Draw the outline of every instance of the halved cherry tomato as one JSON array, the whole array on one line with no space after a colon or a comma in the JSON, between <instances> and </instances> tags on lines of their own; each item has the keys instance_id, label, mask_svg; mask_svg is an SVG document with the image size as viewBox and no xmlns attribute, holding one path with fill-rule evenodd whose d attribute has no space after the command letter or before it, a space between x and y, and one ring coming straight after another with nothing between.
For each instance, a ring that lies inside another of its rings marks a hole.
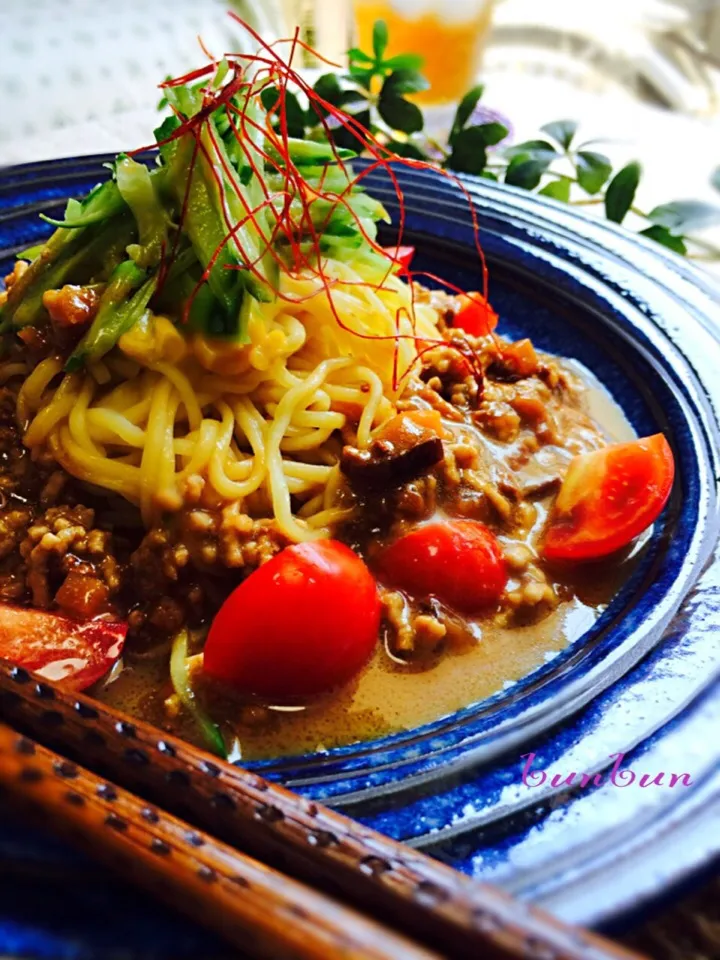
<instances>
[{"instance_id":1,"label":"halved cherry tomato","mask_svg":"<svg viewBox=\"0 0 720 960\"><path fill-rule=\"evenodd\" d=\"M419 527L399 539L383 550L378 558L378 568L383 578L417 598L434 596L458 611L473 614L496 602L505 588L507 581L506 565L497 539L484 524L470 520L454 519L442 522L433 522Z\"/></svg>"},{"instance_id":2,"label":"halved cherry tomato","mask_svg":"<svg viewBox=\"0 0 720 960\"><path fill-rule=\"evenodd\" d=\"M458 298L458 307L452 322L452 326L463 330L471 336L485 336L489 334L496 328L498 321L498 316L482 295L476 291L471 293L461 294Z\"/></svg>"},{"instance_id":3,"label":"halved cherry tomato","mask_svg":"<svg viewBox=\"0 0 720 960\"><path fill-rule=\"evenodd\" d=\"M212 623L204 651L204 671L240 691L272 700L285 701L316 695L349 681L367 662L377 644L380 619L380 606L375 581L362 560L348 547L338 541L322 540L289 546L251 574L226 600Z\"/></svg>"},{"instance_id":4,"label":"halved cherry tomato","mask_svg":"<svg viewBox=\"0 0 720 960\"><path fill-rule=\"evenodd\" d=\"M384 248L384 252L393 260L400 264L401 268L400 272L401 274L408 271L415 252L415 246L393 246Z\"/></svg>"},{"instance_id":5,"label":"halved cherry tomato","mask_svg":"<svg viewBox=\"0 0 720 960\"><path fill-rule=\"evenodd\" d=\"M617 444L576 457L572 460L553 508L545 537L543 552L548 560L593 560L609 555L627 545L658 518L668 499L674 479L674 459L669 445L662 433L636 441Z\"/></svg>"},{"instance_id":6,"label":"halved cherry tomato","mask_svg":"<svg viewBox=\"0 0 720 960\"><path fill-rule=\"evenodd\" d=\"M127 624L101 619L78 621L42 610L21 608L2 604L0 608L0 656L53 681L62 681L65 686L73 690L82 690L100 679L120 656L127 631Z\"/></svg>"}]
</instances>

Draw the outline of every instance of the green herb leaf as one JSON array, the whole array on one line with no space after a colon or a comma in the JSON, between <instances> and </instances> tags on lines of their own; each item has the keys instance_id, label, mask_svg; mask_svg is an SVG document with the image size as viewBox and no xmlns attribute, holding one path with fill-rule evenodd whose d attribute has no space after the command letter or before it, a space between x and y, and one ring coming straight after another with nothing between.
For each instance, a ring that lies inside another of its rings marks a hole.
<instances>
[{"instance_id":1,"label":"green herb leaf","mask_svg":"<svg viewBox=\"0 0 720 960\"><path fill-rule=\"evenodd\" d=\"M362 87L369 89L372 79L375 74L375 68L373 67L366 69L361 67L355 66L351 64L348 69L348 73L345 78Z\"/></svg>"},{"instance_id":2,"label":"green herb leaf","mask_svg":"<svg viewBox=\"0 0 720 960\"><path fill-rule=\"evenodd\" d=\"M548 123L541 127L542 131L555 140L567 151L569 149L578 127L577 122L570 120L561 120Z\"/></svg>"},{"instance_id":3,"label":"green herb leaf","mask_svg":"<svg viewBox=\"0 0 720 960\"><path fill-rule=\"evenodd\" d=\"M497 143L507 135L507 130L502 124L491 122L491 123L476 125L457 131L452 142L452 153L444 165L457 172L481 175L487 163L487 148Z\"/></svg>"},{"instance_id":4,"label":"green herb leaf","mask_svg":"<svg viewBox=\"0 0 720 960\"><path fill-rule=\"evenodd\" d=\"M512 159L505 172L505 184L521 187L525 189L532 190L538 186L544 174L552 161L553 156L542 155L519 154Z\"/></svg>"},{"instance_id":5,"label":"green herb leaf","mask_svg":"<svg viewBox=\"0 0 720 960\"><path fill-rule=\"evenodd\" d=\"M423 129L424 119L421 110L414 104L400 96L390 95L384 95L379 98L378 105L378 110L382 118L391 128L408 134L418 132Z\"/></svg>"},{"instance_id":6,"label":"green herb leaf","mask_svg":"<svg viewBox=\"0 0 720 960\"><path fill-rule=\"evenodd\" d=\"M320 76L313 86L314 91L323 99L334 105L339 104L339 99L342 93L342 89L338 77L335 73L329 73Z\"/></svg>"},{"instance_id":7,"label":"green herb leaf","mask_svg":"<svg viewBox=\"0 0 720 960\"><path fill-rule=\"evenodd\" d=\"M427 160L425 153L414 143L407 141L403 142L395 140L388 141L387 147L399 156L412 159L423 160Z\"/></svg>"},{"instance_id":8,"label":"green herb leaf","mask_svg":"<svg viewBox=\"0 0 720 960\"><path fill-rule=\"evenodd\" d=\"M474 111L484 91L484 85L478 84L466 93L461 100L457 108L449 139L450 146L454 143L454 138L466 125L470 117Z\"/></svg>"},{"instance_id":9,"label":"green herb leaf","mask_svg":"<svg viewBox=\"0 0 720 960\"><path fill-rule=\"evenodd\" d=\"M350 129L344 125L341 125L331 130L333 142L339 147L358 152L361 150L362 146L356 134ZM369 130L371 123L371 116L369 107L352 113L355 121L361 125L365 130Z\"/></svg>"},{"instance_id":10,"label":"green herb leaf","mask_svg":"<svg viewBox=\"0 0 720 960\"><path fill-rule=\"evenodd\" d=\"M483 140L486 146L493 146L501 142L508 134L508 129L501 123L492 121L484 124L475 125L465 130L478 130L482 131Z\"/></svg>"},{"instance_id":11,"label":"green herb leaf","mask_svg":"<svg viewBox=\"0 0 720 960\"><path fill-rule=\"evenodd\" d=\"M417 71L406 69L399 69L394 71L385 78L382 89L381 96L386 95L395 95L410 94L422 91L429 88L429 83L425 77Z\"/></svg>"},{"instance_id":12,"label":"green herb leaf","mask_svg":"<svg viewBox=\"0 0 720 960\"><path fill-rule=\"evenodd\" d=\"M648 214L648 218L655 224L667 228L669 232L676 236L702 230L720 223L720 207L700 201L691 200L673 202L656 207Z\"/></svg>"},{"instance_id":13,"label":"green herb leaf","mask_svg":"<svg viewBox=\"0 0 720 960\"><path fill-rule=\"evenodd\" d=\"M561 155L552 144L544 140L534 139L515 145L509 147L504 151L504 155L509 159L513 159L519 156L540 161L546 160L550 162Z\"/></svg>"},{"instance_id":14,"label":"green herb leaf","mask_svg":"<svg viewBox=\"0 0 720 960\"><path fill-rule=\"evenodd\" d=\"M388 43L388 28L386 23L383 19L379 19L374 22L372 36L373 48L375 59L378 64L381 62Z\"/></svg>"},{"instance_id":15,"label":"green herb leaf","mask_svg":"<svg viewBox=\"0 0 720 960\"><path fill-rule=\"evenodd\" d=\"M454 139L451 154L445 165L458 172L480 175L487 164L486 148L496 143L507 134L507 130L500 124L492 123L472 126L458 131Z\"/></svg>"},{"instance_id":16,"label":"green herb leaf","mask_svg":"<svg viewBox=\"0 0 720 960\"><path fill-rule=\"evenodd\" d=\"M672 234L666 227L656 224L640 232L642 236L646 236L681 255L687 254L687 248L683 238Z\"/></svg>"},{"instance_id":17,"label":"green herb leaf","mask_svg":"<svg viewBox=\"0 0 720 960\"><path fill-rule=\"evenodd\" d=\"M358 112L349 109L350 105L363 103L367 108L368 104L367 97L359 91L347 89L341 91L337 105L341 107L349 113Z\"/></svg>"},{"instance_id":18,"label":"green herb leaf","mask_svg":"<svg viewBox=\"0 0 720 960\"><path fill-rule=\"evenodd\" d=\"M608 158L601 154L590 151L579 151L575 157L577 177L579 184L588 194L593 195L599 192L606 183L612 172L612 166Z\"/></svg>"},{"instance_id":19,"label":"green herb leaf","mask_svg":"<svg viewBox=\"0 0 720 960\"><path fill-rule=\"evenodd\" d=\"M483 178L494 182L498 182L499 180L498 176L493 172L488 170L484 170L479 176Z\"/></svg>"},{"instance_id":20,"label":"green herb leaf","mask_svg":"<svg viewBox=\"0 0 720 960\"><path fill-rule=\"evenodd\" d=\"M278 95L277 87L265 87L265 89L261 91L260 96L261 103L268 113L273 109L278 101Z\"/></svg>"},{"instance_id":21,"label":"green herb leaf","mask_svg":"<svg viewBox=\"0 0 720 960\"><path fill-rule=\"evenodd\" d=\"M406 53L393 56L383 61L382 67L393 70L404 69L416 71L421 70L425 63L425 58L420 55L412 53Z\"/></svg>"},{"instance_id":22,"label":"green herb leaf","mask_svg":"<svg viewBox=\"0 0 720 960\"><path fill-rule=\"evenodd\" d=\"M313 87L315 93L325 101L334 106L340 106L343 93L338 77L333 72L319 76ZM310 127L314 127L322 117L327 116L329 112L325 107L315 101L311 101L311 105L306 112L306 122Z\"/></svg>"},{"instance_id":23,"label":"green herb leaf","mask_svg":"<svg viewBox=\"0 0 720 960\"><path fill-rule=\"evenodd\" d=\"M286 90L285 95L285 114L287 125L287 131L289 136L302 139L304 135L306 119L304 111L293 91ZM272 117L274 123L278 125L280 121L279 112L275 109L278 103L280 95L278 89L272 86L263 89L260 96L262 104L267 112L275 111Z\"/></svg>"},{"instance_id":24,"label":"green herb leaf","mask_svg":"<svg viewBox=\"0 0 720 960\"><path fill-rule=\"evenodd\" d=\"M358 90L342 89L336 74L329 74L319 77L314 86L314 90L321 98L334 106L342 107L355 116L360 111L348 109L351 104L364 104L367 111L367 98ZM306 122L309 127L315 127L321 118L328 115L328 110L315 102L305 112ZM358 148L357 140L354 140L350 148ZM368 125L370 120L367 120L364 125ZM335 137L335 143L339 142Z\"/></svg>"},{"instance_id":25,"label":"green herb leaf","mask_svg":"<svg viewBox=\"0 0 720 960\"><path fill-rule=\"evenodd\" d=\"M350 63L354 62L368 64L373 63L373 58L369 55L357 47L352 47L347 52Z\"/></svg>"},{"instance_id":26,"label":"green herb leaf","mask_svg":"<svg viewBox=\"0 0 720 960\"><path fill-rule=\"evenodd\" d=\"M617 224L622 222L633 203L641 175L641 167L638 162L633 161L620 170L611 181L607 189L605 200L606 217Z\"/></svg>"},{"instance_id":27,"label":"green herb leaf","mask_svg":"<svg viewBox=\"0 0 720 960\"><path fill-rule=\"evenodd\" d=\"M565 203L569 202L571 185L571 181L564 179L553 180L540 190L539 194Z\"/></svg>"}]
</instances>

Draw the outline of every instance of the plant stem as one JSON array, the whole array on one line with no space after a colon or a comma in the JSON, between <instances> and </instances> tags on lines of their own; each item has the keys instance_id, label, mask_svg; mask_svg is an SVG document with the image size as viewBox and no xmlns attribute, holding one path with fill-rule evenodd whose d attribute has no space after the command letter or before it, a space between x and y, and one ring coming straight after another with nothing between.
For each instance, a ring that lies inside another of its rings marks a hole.
<instances>
[{"instance_id":1,"label":"plant stem","mask_svg":"<svg viewBox=\"0 0 720 960\"><path fill-rule=\"evenodd\" d=\"M692 236L689 236L684 239L689 243L703 250L706 255L708 256L694 255L693 259L716 260L720 259L720 248L704 240L696 238Z\"/></svg>"}]
</instances>

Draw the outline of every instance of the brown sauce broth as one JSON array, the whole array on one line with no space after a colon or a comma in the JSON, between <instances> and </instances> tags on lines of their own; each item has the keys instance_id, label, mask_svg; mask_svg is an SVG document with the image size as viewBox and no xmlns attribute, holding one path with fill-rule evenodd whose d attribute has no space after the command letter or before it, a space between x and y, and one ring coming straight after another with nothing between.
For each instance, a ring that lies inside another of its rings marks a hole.
<instances>
[{"instance_id":1,"label":"brown sauce broth","mask_svg":"<svg viewBox=\"0 0 720 960\"><path fill-rule=\"evenodd\" d=\"M399 663L380 646L369 666L351 685L307 707L255 709L234 702L212 710L214 716L238 717L222 727L234 761L309 753L417 727L486 698L532 672L587 631L632 572L638 548L626 560L576 567L555 581L569 587L572 597L538 623L506 628L489 619L477 620L475 636L456 649L446 649L438 657L411 664ZM163 703L171 691L168 679L168 652L150 661L129 663L110 680L93 692L99 699L198 742L197 732L187 719L169 719ZM565 362L566 366L586 383L585 409L611 442L633 439L634 434L623 413L606 390L580 364ZM538 509L538 520L528 539L537 540L547 511Z\"/></svg>"}]
</instances>

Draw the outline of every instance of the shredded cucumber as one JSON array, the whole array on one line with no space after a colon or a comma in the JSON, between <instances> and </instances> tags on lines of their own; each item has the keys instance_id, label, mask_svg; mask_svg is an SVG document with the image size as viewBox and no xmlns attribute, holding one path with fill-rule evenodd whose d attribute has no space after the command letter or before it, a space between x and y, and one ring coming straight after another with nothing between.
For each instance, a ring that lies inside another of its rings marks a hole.
<instances>
[{"instance_id":1,"label":"shredded cucumber","mask_svg":"<svg viewBox=\"0 0 720 960\"><path fill-rule=\"evenodd\" d=\"M383 206L353 185L353 172L347 162L355 156L354 151L279 133L279 118L265 80L245 80L226 96L230 84L237 83L238 73L223 60L211 75L165 87L165 99L174 112L156 131L160 158L152 169L124 154L108 165L114 177L92 189L84 200L69 199L63 220L44 217L57 228L47 242L23 252L32 260L27 270L17 279L0 309L0 334L48 320L42 296L67 284L108 284L92 325L66 366L74 371L106 354L147 308L164 312L178 323L190 319L186 329L196 335L246 342L247 320L258 302L271 302L277 297L282 268L300 269L305 262L328 256L351 263L382 266L384 257L374 247L377 221L388 218Z\"/></svg>"},{"instance_id":2,"label":"shredded cucumber","mask_svg":"<svg viewBox=\"0 0 720 960\"><path fill-rule=\"evenodd\" d=\"M229 755L219 726L210 719L199 706L189 681L189 674L187 665L188 653L188 631L184 629L178 633L173 642L170 660L170 677L175 692L182 704L192 715L210 750L224 759Z\"/></svg>"}]
</instances>

